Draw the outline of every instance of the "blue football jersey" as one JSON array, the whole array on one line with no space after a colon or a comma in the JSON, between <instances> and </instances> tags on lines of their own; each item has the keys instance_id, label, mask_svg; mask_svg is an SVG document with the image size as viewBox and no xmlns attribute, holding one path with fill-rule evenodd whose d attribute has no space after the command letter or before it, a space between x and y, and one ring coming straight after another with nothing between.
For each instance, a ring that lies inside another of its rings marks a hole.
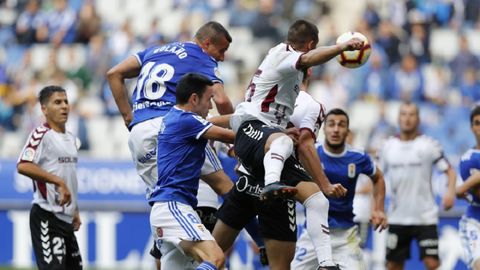
<instances>
[{"instance_id":1,"label":"blue football jersey","mask_svg":"<svg viewBox=\"0 0 480 270\"><path fill-rule=\"evenodd\" d=\"M479 173L480 169L480 150L476 149L470 149L461 157L460 166L459 164L460 170L460 174L464 182L474 173ZM470 204L467 208L465 215L468 217L474 218L480 221L480 198L472 194Z\"/></svg>"},{"instance_id":2,"label":"blue football jersey","mask_svg":"<svg viewBox=\"0 0 480 270\"><path fill-rule=\"evenodd\" d=\"M354 225L353 202L357 180L360 174L364 174L368 176L373 176L376 172L376 167L374 162L370 156L364 151L358 150L347 146L344 152L340 154L335 154L326 152L322 145L318 145L317 149L325 174L332 184L340 183L347 189L347 193L345 197L339 198L328 198L330 204L329 207L329 226L333 228L348 228Z\"/></svg>"},{"instance_id":3,"label":"blue football jersey","mask_svg":"<svg viewBox=\"0 0 480 270\"><path fill-rule=\"evenodd\" d=\"M218 63L210 56L203 51L197 44L190 42L181 43L176 42L160 46L154 46L135 54L136 58L142 67L132 96L133 114L133 119L130 125L130 128L137 123L156 117L165 115L175 103L176 99L175 95L177 84L182 76L191 72L200 73L215 82L224 83L218 76Z\"/></svg>"},{"instance_id":4,"label":"blue football jersey","mask_svg":"<svg viewBox=\"0 0 480 270\"><path fill-rule=\"evenodd\" d=\"M165 115L158 137L157 156L158 180L156 185L149 200L151 204L157 201L176 201L196 207L197 203L196 195L198 190L200 174L205 158L205 148L208 140L201 137L212 125L211 123L194 113L186 111L173 107L169 113Z\"/></svg>"}]
</instances>

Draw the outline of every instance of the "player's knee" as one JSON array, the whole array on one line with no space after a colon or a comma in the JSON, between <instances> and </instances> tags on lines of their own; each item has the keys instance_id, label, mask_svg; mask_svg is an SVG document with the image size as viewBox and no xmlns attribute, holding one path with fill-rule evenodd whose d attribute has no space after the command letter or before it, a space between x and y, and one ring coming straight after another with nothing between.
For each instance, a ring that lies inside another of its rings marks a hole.
<instances>
[{"instance_id":1,"label":"player's knee","mask_svg":"<svg viewBox=\"0 0 480 270\"><path fill-rule=\"evenodd\" d=\"M288 136L284 134L283 134L273 140L270 144L270 148L268 149L275 149L276 153L278 151L284 150L285 151L285 155L288 156L292 154L294 149L294 143L292 139Z\"/></svg>"},{"instance_id":2,"label":"player's knee","mask_svg":"<svg viewBox=\"0 0 480 270\"><path fill-rule=\"evenodd\" d=\"M440 265L439 260L435 258L431 257L425 257L423 260L425 267L429 270L433 270L437 269Z\"/></svg>"},{"instance_id":3,"label":"player's knee","mask_svg":"<svg viewBox=\"0 0 480 270\"><path fill-rule=\"evenodd\" d=\"M304 203L304 206L314 210L317 211L328 211L329 206L329 202L328 200L323 193L323 192L320 191L315 193L306 199Z\"/></svg>"}]
</instances>

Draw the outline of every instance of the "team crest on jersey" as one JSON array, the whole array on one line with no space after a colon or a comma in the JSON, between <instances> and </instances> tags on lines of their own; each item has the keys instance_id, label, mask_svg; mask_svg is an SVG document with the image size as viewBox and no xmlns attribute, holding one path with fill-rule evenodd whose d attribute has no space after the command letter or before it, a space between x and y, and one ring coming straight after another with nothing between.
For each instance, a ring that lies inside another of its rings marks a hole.
<instances>
[{"instance_id":1,"label":"team crest on jersey","mask_svg":"<svg viewBox=\"0 0 480 270\"><path fill-rule=\"evenodd\" d=\"M217 78L221 78L221 74L218 68L215 68L214 71L214 73Z\"/></svg>"},{"instance_id":2,"label":"team crest on jersey","mask_svg":"<svg viewBox=\"0 0 480 270\"><path fill-rule=\"evenodd\" d=\"M354 178L356 174L356 165L354 163L350 163L349 165L348 163L348 177L350 178Z\"/></svg>"},{"instance_id":3,"label":"team crest on jersey","mask_svg":"<svg viewBox=\"0 0 480 270\"><path fill-rule=\"evenodd\" d=\"M155 230L157 237L163 237L163 231L161 227L156 227L156 230Z\"/></svg>"},{"instance_id":4,"label":"team crest on jersey","mask_svg":"<svg viewBox=\"0 0 480 270\"><path fill-rule=\"evenodd\" d=\"M27 147L24 151L22 155L22 157L21 159L25 161L28 161L32 162L34 158L35 154L35 150L33 148L29 147Z\"/></svg>"}]
</instances>

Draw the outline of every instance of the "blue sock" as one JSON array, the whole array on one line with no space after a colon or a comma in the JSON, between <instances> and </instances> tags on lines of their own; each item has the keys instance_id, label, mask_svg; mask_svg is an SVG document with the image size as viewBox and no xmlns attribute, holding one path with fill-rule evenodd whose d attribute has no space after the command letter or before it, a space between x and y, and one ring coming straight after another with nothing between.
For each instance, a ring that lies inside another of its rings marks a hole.
<instances>
[{"instance_id":1,"label":"blue sock","mask_svg":"<svg viewBox=\"0 0 480 270\"><path fill-rule=\"evenodd\" d=\"M202 262L200 265L199 264L195 270L217 270L217 267L211 263L206 261Z\"/></svg>"},{"instance_id":2,"label":"blue sock","mask_svg":"<svg viewBox=\"0 0 480 270\"><path fill-rule=\"evenodd\" d=\"M252 238L258 247L264 247L265 244L264 243L263 239L260 234L258 228L257 218L253 218L245 227L245 229L249 234Z\"/></svg>"}]
</instances>

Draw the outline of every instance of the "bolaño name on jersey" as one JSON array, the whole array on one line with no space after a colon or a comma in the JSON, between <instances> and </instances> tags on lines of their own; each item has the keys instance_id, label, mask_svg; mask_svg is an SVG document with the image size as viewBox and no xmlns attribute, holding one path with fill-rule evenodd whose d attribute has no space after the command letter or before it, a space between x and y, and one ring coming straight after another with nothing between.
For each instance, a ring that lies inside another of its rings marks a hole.
<instances>
[{"instance_id":1,"label":"bola\u00f1o name on jersey","mask_svg":"<svg viewBox=\"0 0 480 270\"><path fill-rule=\"evenodd\" d=\"M188 55L184 47L182 45L184 44L179 43L175 43L173 44L168 44L161 47L153 51L154 54L162 52L170 52L174 54L176 54L179 59L182 59L188 56Z\"/></svg>"}]
</instances>

